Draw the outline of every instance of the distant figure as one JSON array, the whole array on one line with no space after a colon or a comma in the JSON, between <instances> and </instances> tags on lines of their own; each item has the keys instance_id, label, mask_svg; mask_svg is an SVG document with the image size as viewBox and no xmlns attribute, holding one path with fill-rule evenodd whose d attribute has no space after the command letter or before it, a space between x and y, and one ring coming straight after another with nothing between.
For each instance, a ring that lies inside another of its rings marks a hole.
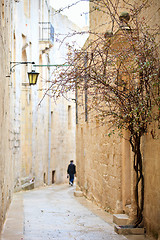
<instances>
[{"instance_id":1,"label":"distant figure","mask_svg":"<svg viewBox=\"0 0 160 240\"><path fill-rule=\"evenodd\" d=\"M76 173L76 167L74 163L73 164L73 160L71 160L69 166L68 164L67 175L68 173L67 177L69 177L69 183L72 187L73 186L74 180L74 176Z\"/></svg>"}]
</instances>

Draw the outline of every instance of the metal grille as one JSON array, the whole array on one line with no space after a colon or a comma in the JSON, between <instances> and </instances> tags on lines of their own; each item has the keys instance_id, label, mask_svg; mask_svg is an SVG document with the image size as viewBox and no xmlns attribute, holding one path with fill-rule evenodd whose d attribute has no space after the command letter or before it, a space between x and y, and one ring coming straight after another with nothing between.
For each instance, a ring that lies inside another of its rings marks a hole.
<instances>
[{"instance_id":1,"label":"metal grille","mask_svg":"<svg viewBox=\"0 0 160 240\"><path fill-rule=\"evenodd\" d=\"M39 22L39 41L43 41L47 42L45 41L49 42L54 43L54 29L51 23L49 22Z\"/></svg>"}]
</instances>

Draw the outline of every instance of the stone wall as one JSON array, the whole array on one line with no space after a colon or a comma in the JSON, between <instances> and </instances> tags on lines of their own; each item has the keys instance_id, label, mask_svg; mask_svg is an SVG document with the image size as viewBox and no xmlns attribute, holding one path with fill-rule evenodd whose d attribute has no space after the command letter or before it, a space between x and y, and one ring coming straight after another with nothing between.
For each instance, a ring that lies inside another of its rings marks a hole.
<instances>
[{"instance_id":1,"label":"stone wall","mask_svg":"<svg viewBox=\"0 0 160 240\"><path fill-rule=\"evenodd\" d=\"M12 118L11 116L12 127L14 135L13 148L14 153L13 158L15 168L14 175L14 183L15 191L21 190L21 185L24 181L25 177L29 181L34 178L35 182L35 186L41 186L44 182L44 171L47 179L48 170L47 172L48 165L48 114L48 99L45 99L39 108L38 105L42 97L44 92L40 95L41 80L43 77L48 78L48 72L45 70L38 80L37 85L29 86L27 72L30 72L33 68L32 64L25 65L20 64L13 69L16 71L11 74L11 86ZM44 14L44 20L48 23L48 9L45 3L43 10L39 8L39 1L32 1L27 9L22 0L18 3L14 2L14 7L12 7L12 20L11 39L12 43L11 48L11 58L13 62L34 62L39 65L39 57L42 53L42 49L40 49L39 36L39 14ZM47 64L46 55L42 60L42 64ZM32 26L34 21L34 27ZM43 47L46 47L45 43Z\"/></svg>"},{"instance_id":2,"label":"stone wall","mask_svg":"<svg viewBox=\"0 0 160 240\"><path fill-rule=\"evenodd\" d=\"M12 172L13 165L11 157L10 144L9 140L10 132L10 107L9 102L10 92L9 88L10 82L10 78L6 77L9 73L9 67L10 55L9 48L10 40L9 42L10 30L10 7L8 1L1 1L0 8L0 97L0 140L1 138L0 145L0 204L0 231L2 226L8 206L11 200L12 190L13 170Z\"/></svg>"},{"instance_id":3,"label":"stone wall","mask_svg":"<svg viewBox=\"0 0 160 240\"><path fill-rule=\"evenodd\" d=\"M29 183L33 187L43 186L45 184L51 184L55 182L65 182L67 179L67 166L70 160L75 158L75 118L74 114L75 110L74 93L69 94L69 101L62 99L56 104L48 96L44 96L51 83L47 81L53 73L51 69L46 65L55 64L63 64L66 62L68 50L65 42L60 51L59 45L63 45L54 38L54 43L47 39L40 40L39 31L39 22L51 22L53 26L60 33L67 33L71 28L76 30L76 26L66 17L59 14L48 14L54 10L49 7L49 1L43 0L28 1L30 4L25 4L27 1L15 1L2 0L0 4L0 86L0 107L0 170L0 231L4 221L6 212L12 197L13 192L28 188ZM32 68L40 73L37 84L33 86L29 86L27 72L31 72ZM35 68L29 64L15 64L12 62L35 62L36 65L42 66ZM10 74L10 66L14 68ZM54 175L56 171L56 178Z\"/></svg>"},{"instance_id":4,"label":"stone wall","mask_svg":"<svg viewBox=\"0 0 160 240\"><path fill-rule=\"evenodd\" d=\"M134 190L135 178L133 168L133 154L128 141L119 139L118 135L115 134L114 137L107 137L108 131L107 127L101 126L91 123L91 119L87 122L85 122L84 115L77 125L77 167L78 171L77 175L78 179L78 186L82 189L86 196L94 201L106 210L114 213L123 211L129 214L132 219L134 212ZM145 183L144 220L147 233L157 238L160 231L160 213L159 211L160 193L159 189L160 185L160 162L159 151L160 153L159 131L157 125L149 126L148 133L143 138L142 146L144 162L143 160ZM141 17L149 24L152 29L158 29L160 14L160 1L154 0L143 10ZM102 14L102 12L97 9L97 11L90 15L90 29L104 34L106 30L110 30L111 24L107 18L107 14ZM128 10L123 1L121 1L122 5L118 10L120 12ZM80 118L83 111L82 109L78 109ZM124 133L127 139L128 133Z\"/></svg>"},{"instance_id":5,"label":"stone wall","mask_svg":"<svg viewBox=\"0 0 160 240\"><path fill-rule=\"evenodd\" d=\"M77 128L77 174L78 184L88 198L94 201L106 210L112 213L114 212L118 213L122 212L122 202L121 183L122 185L121 168L122 163L121 160L122 156L121 145L121 141L119 137L115 133L115 136L108 137L108 131L107 127L100 127L100 125L88 124L87 123L83 124L78 123Z\"/></svg>"},{"instance_id":6,"label":"stone wall","mask_svg":"<svg viewBox=\"0 0 160 240\"><path fill-rule=\"evenodd\" d=\"M144 213L145 223L147 230L148 233L150 233L156 238L160 237L160 190L159 192L160 186L160 130L158 130L158 128L157 124L153 124L149 127L148 132L148 133L144 138L143 143L144 165L145 190L144 207Z\"/></svg>"},{"instance_id":7,"label":"stone wall","mask_svg":"<svg viewBox=\"0 0 160 240\"><path fill-rule=\"evenodd\" d=\"M72 90L64 96L58 99L55 104L55 98L51 102L51 171L53 172L54 178L53 180L57 183L62 183L68 181L67 176L67 167L71 160L73 159L76 164L76 141L75 130L76 126L75 122L75 94ZM82 30L67 18L67 17L62 14L55 12L53 8L50 15L53 16L55 34L55 42L53 48L53 50L50 54L52 60L52 64L63 64L67 62L69 57L69 44L71 47L73 43L76 42L76 46L81 46L85 43L86 36L82 35L83 36L72 35L73 32L79 32ZM56 73L67 69L67 67L57 68L51 68L52 80L55 81L56 79ZM69 37L66 36L69 35Z\"/></svg>"}]
</instances>

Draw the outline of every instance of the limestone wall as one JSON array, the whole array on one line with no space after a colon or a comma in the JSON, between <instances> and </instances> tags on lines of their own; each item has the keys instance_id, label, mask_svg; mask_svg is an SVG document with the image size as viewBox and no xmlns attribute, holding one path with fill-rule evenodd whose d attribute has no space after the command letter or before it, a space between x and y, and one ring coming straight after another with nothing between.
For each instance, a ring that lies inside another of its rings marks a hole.
<instances>
[{"instance_id":1,"label":"limestone wall","mask_svg":"<svg viewBox=\"0 0 160 240\"><path fill-rule=\"evenodd\" d=\"M11 120L16 144L13 142L15 155L13 156L15 169L14 174L14 183L16 192L21 188L21 180L25 178L31 179L35 178L35 186L42 185L44 181L43 176L44 172L48 174L47 170L48 164L48 111L48 101L46 98L38 108L38 103L39 103L43 94L39 95L40 81L34 86L29 86L27 72L30 72L33 68L31 64L26 65L20 64L15 67L15 71L11 75L11 80L12 84L11 88L12 92L12 111L13 115ZM45 3L44 9L39 9L39 2L37 1L31 2L29 6L24 5L24 1L20 1L19 3L14 3L12 18L12 26L11 37L13 35L11 49L11 60L17 62L34 62L39 65L40 46L39 41L39 14L44 14L48 20L48 9ZM46 70L40 78L46 77L47 80L48 74ZM47 64L46 57L43 60L43 64Z\"/></svg>"},{"instance_id":2,"label":"limestone wall","mask_svg":"<svg viewBox=\"0 0 160 240\"><path fill-rule=\"evenodd\" d=\"M147 230L147 232L151 234L157 239L160 234L160 190L159 192L160 186L160 130L158 130L158 128L157 124L154 124L148 128L148 133L144 138L143 144L144 160L144 166L145 188L145 194L144 211L145 223Z\"/></svg>"},{"instance_id":3,"label":"limestone wall","mask_svg":"<svg viewBox=\"0 0 160 240\"><path fill-rule=\"evenodd\" d=\"M8 1L1 1L0 8L0 97L0 153L0 208L0 231L2 226L8 206L11 200L12 190L13 170L13 165L11 157L10 142L10 107L9 103L10 93L10 80L7 76L9 72L9 67L10 55L9 48L10 40L9 42L10 30L10 7Z\"/></svg>"},{"instance_id":4,"label":"limestone wall","mask_svg":"<svg viewBox=\"0 0 160 240\"><path fill-rule=\"evenodd\" d=\"M75 129L76 125L75 116L75 93L71 91L60 98L55 103L55 99L52 99L51 104L51 170L54 175L54 181L57 183L62 183L68 181L67 176L67 167L71 160L73 159L76 164L76 140ZM81 46L85 43L86 36L83 35L81 36L73 34L73 33L82 31L78 27L65 16L63 14L57 13L55 15L55 11L53 8L50 15L54 17L53 18L55 34L55 41L53 49L50 53L51 60L52 64L62 64L67 63L68 59L69 47L67 46L72 46L73 43L76 42L76 47ZM52 76L52 80L55 81L56 79L56 73L67 69L67 67L58 68L54 67L50 69Z\"/></svg>"},{"instance_id":5,"label":"limestone wall","mask_svg":"<svg viewBox=\"0 0 160 240\"><path fill-rule=\"evenodd\" d=\"M122 160L121 162L122 155L120 138L117 137L117 135L110 137L108 137L108 131L107 127L100 127L100 125L89 124L78 124L77 127L77 177L78 181L77 183L89 199L93 200L107 211L120 213L122 210L122 200L121 185L122 183L121 170Z\"/></svg>"},{"instance_id":6,"label":"limestone wall","mask_svg":"<svg viewBox=\"0 0 160 240\"><path fill-rule=\"evenodd\" d=\"M49 14L51 10L49 6L49 1L43 0L28 1L28 5L26 1L14 1L2 0L0 4L0 83L1 86L0 91L0 140L0 203L0 230L5 218L5 215L14 191L18 191L22 189L22 184L34 178L34 186L36 187L54 183L54 180L58 182L65 182L67 166L70 160L75 158L75 120L74 116L75 108L75 104L72 98L74 98L74 93L69 94L70 101L62 99L56 104L48 96L44 97L46 90L51 84L47 81L52 74L51 69L46 65L55 64L62 64L66 62L68 50L64 44L61 51L56 43L56 37L54 44L50 41L46 39L40 42L39 35L39 22L51 22L58 30L60 34L66 32L72 27L73 29L77 27L65 17L60 14L58 19L54 19L54 14ZM33 69L40 72L37 85L33 86L29 86L27 73ZM36 65L43 65L35 68L29 64L15 64L12 62L35 62ZM58 176L54 179L54 170ZM10 67L13 67L13 72L10 72Z\"/></svg>"},{"instance_id":7,"label":"limestone wall","mask_svg":"<svg viewBox=\"0 0 160 240\"><path fill-rule=\"evenodd\" d=\"M52 105L52 117L51 122L52 120L51 130L52 134L51 141L51 167L52 171L55 171L54 180L57 183L63 183L67 181L67 167L70 161L70 160L74 160L75 164L76 162L75 147L75 104L72 100L68 101L64 99L60 99L57 103L57 105Z\"/></svg>"},{"instance_id":8,"label":"limestone wall","mask_svg":"<svg viewBox=\"0 0 160 240\"><path fill-rule=\"evenodd\" d=\"M106 135L108 131L107 127L100 127L96 128L96 124L91 124L91 122L85 123L84 118L77 124L77 153L78 185L84 192L88 198L92 199L105 209L115 213L116 212L124 211L130 214L131 218L134 211L134 188L135 184L133 168L133 153L132 153L128 142L124 140L120 140L116 134L113 138L108 138ZM157 125L149 126L147 135L144 136L142 144L144 162L143 160L145 183L144 222L148 234L158 238L160 222L160 214L159 210L160 196L160 177L159 173L160 169L160 160L159 151L160 153L159 131ZM150 25L152 29L158 29L160 14L160 1L155 0L149 3L142 13L141 17ZM112 23L108 21L107 16L97 9L95 13L90 15L90 26L91 30L103 33L110 29ZM129 10L128 9L122 0L123 3L118 10L120 12ZM79 110L79 118L83 110ZM125 133L126 139L127 137L127 133Z\"/></svg>"}]
</instances>

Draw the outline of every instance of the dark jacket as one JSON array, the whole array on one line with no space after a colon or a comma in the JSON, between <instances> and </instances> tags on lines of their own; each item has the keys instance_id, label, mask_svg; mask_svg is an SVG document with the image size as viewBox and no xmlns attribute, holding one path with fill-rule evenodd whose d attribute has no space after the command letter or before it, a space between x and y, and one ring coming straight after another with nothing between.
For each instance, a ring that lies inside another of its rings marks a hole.
<instances>
[{"instance_id":1,"label":"dark jacket","mask_svg":"<svg viewBox=\"0 0 160 240\"><path fill-rule=\"evenodd\" d=\"M68 166L67 172L69 175L72 174L76 174L76 166L72 163L71 162Z\"/></svg>"}]
</instances>

